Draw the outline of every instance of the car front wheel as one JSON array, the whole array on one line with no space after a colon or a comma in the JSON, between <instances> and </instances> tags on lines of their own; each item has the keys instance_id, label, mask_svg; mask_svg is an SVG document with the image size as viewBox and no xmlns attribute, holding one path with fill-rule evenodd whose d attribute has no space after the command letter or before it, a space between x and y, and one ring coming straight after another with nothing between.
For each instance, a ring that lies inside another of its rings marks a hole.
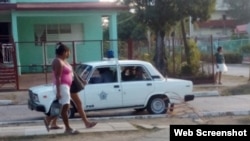
<instances>
[{"instance_id":1,"label":"car front wheel","mask_svg":"<svg viewBox=\"0 0 250 141\"><path fill-rule=\"evenodd\" d=\"M147 107L147 111L151 114L162 114L166 113L167 109L167 107L168 103L164 99L163 97L152 97L149 101Z\"/></svg>"},{"instance_id":2,"label":"car front wheel","mask_svg":"<svg viewBox=\"0 0 250 141\"><path fill-rule=\"evenodd\" d=\"M71 107L70 109L69 107L68 114L68 118L74 118L75 114L75 109Z\"/></svg>"}]
</instances>

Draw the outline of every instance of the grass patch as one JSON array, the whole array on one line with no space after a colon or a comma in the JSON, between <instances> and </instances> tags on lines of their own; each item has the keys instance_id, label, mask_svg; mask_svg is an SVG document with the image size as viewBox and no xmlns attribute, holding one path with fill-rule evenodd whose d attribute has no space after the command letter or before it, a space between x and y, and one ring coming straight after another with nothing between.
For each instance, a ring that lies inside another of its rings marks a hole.
<instances>
[{"instance_id":1,"label":"grass patch","mask_svg":"<svg viewBox=\"0 0 250 141\"><path fill-rule=\"evenodd\" d=\"M250 88L249 84L243 84L245 85L241 85L227 88L223 88L220 93L222 96L237 95L239 95L250 94Z\"/></svg>"}]
</instances>

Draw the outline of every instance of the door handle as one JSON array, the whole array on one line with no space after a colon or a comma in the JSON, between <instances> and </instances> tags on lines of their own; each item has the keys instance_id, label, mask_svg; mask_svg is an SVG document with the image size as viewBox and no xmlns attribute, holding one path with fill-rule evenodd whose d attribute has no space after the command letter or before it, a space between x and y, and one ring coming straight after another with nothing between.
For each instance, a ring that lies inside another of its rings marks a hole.
<instances>
[{"instance_id":1,"label":"door handle","mask_svg":"<svg viewBox=\"0 0 250 141\"><path fill-rule=\"evenodd\" d=\"M114 88L119 88L119 85L114 85Z\"/></svg>"},{"instance_id":2,"label":"door handle","mask_svg":"<svg viewBox=\"0 0 250 141\"><path fill-rule=\"evenodd\" d=\"M147 86L152 86L152 83L147 83Z\"/></svg>"}]
</instances>

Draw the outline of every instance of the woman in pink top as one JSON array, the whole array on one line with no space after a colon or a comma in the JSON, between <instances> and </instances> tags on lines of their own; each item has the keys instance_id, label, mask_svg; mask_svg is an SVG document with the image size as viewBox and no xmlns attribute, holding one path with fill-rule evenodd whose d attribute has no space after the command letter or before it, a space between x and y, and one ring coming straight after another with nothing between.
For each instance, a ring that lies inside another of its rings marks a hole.
<instances>
[{"instance_id":1,"label":"woman in pink top","mask_svg":"<svg viewBox=\"0 0 250 141\"><path fill-rule=\"evenodd\" d=\"M79 133L79 131L72 129L69 124L69 121L67 113L70 107L70 87L72 82L73 76L73 71L71 66L67 61L68 57L69 59L70 52L69 48L64 45L65 44L59 43L58 42L56 49L56 57L53 61L52 63L53 77L56 90L55 89L56 94L56 98L58 99L60 104L62 105L61 114L65 128L65 133L74 134ZM58 117L55 117L47 116L44 120L44 122L48 131L49 131L49 126L51 121Z\"/></svg>"}]
</instances>

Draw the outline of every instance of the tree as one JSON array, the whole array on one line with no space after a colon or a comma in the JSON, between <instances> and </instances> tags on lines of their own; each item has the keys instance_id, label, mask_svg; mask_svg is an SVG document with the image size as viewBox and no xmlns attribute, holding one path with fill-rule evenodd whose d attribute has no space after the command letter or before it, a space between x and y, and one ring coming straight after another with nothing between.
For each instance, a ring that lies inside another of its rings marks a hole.
<instances>
[{"instance_id":1,"label":"tree","mask_svg":"<svg viewBox=\"0 0 250 141\"><path fill-rule=\"evenodd\" d=\"M154 57L154 62L157 69L164 75L166 75L167 58L166 57L164 45L164 39L166 27L171 24L175 24L173 23L177 20L173 20L174 16L172 16L172 14L175 10L175 4L174 0L124 0L124 3L128 5L135 11L135 15L138 21L140 21L142 24L147 25L156 36L156 46L155 44L156 49Z\"/></svg>"},{"instance_id":2,"label":"tree","mask_svg":"<svg viewBox=\"0 0 250 141\"><path fill-rule=\"evenodd\" d=\"M191 65L191 62L190 49L187 42L185 26L185 20L190 17L192 18L192 23L196 22L197 20L201 21L205 21L209 19L211 14L214 10L215 8L215 4L216 0L189 0L187 3L186 0L176 0L177 5L178 9L178 13L176 13L178 17L178 19L180 19L181 28L182 36L184 44L186 60L188 65ZM184 2L185 4L185 5L183 4Z\"/></svg>"},{"instance_id":3,"label":"tree","mask_svg":"<svg viewBox=\"0 0 250 141\"><path fill-rule=\"evenodd\" d=\"M176 24L176 22L180 21L183 23L185 19L191 16L194 22L198 19L205 20L209 18L212 11L213 11L214 7L215 0L159 0L123 0L125 4L129 6L135 11L135 15L140 22L146 25L153 31L156 36L156 40L154 60L155 65L158 70L164 75L166 74L167 66L167 60L165 52L164 41L164 37L167 30L172 26ZM188 60L189 52L188 45L186 39L186 34L185 29L183 24L182 28L183 38L184 36L185 51L188 64L190 61Z\"/></svg>"},{"instance_id":4,"label":"tree","mask_svg":"<svg viewBox=\"0 0 250 141\"><path fill-rule=\"evenodd\" d=\"M138 40L142 40L146 39L146 27L147 26L143 25L137 21L136 20L134 14L133 14L129 12L123 12L118 15L118 35L119 39L123 40L132 39Z\"/></svg>"},{"instance_id":5,"label":"tree","mask_svg":"<svg viewBox=\"0 0 250 141\"><path fill-rule=\"evenodd\" d=\"M238 20L240 24L241 23L245 23L244 24L249 22L250 20L250 1L248 0L226 0L224 1L228 4L229 8L228 12L227 13L228 15Z\"/></svg>"},{"instance_id":6,"label":"tree","mask_svg":"<svg viewBox=\"0 0 250 141\"><path fill-rule=\"evenodd\" d=\"M129 12L122 12L117 16L118 26L118 36L120 40L127 40L131 38L131 39L142 40L146 39L146 31L147 27L146 26L142 24L137 21L136 20L134 14L133 14ZM105 27L104 30L104 39L107 40L109 39L109 31L108 27Z\"/></svg>"}]
</instances>

